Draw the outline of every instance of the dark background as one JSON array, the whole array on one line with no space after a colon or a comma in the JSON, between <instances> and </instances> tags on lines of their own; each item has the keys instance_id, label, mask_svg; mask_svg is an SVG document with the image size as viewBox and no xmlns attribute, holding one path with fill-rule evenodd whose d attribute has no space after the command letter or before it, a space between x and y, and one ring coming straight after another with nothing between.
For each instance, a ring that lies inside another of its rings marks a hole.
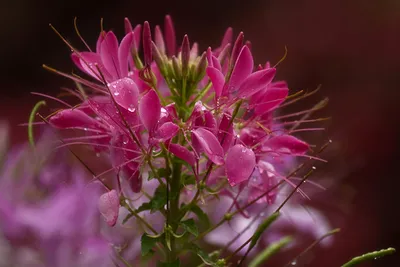
<instances>
[{"instance_id":1,"label":"dark background","mask_svg":"<svg viewBox=\"0 0 400 267\"><path fill-rule=\"evenodd\" d=\"M230 0L176 1L97 1L3 0L0 4L1 39L0 46L0 72L1 82L0 119L9 121L12 127L14 142L25 140L26 130L16 125L26 121L31 108L39 98L30 95L31 90L56 95L60 87L72 85L70 81L47 72L40 65L44 63L69 73L73 69L68 49L48 26L50 22L70 41L79 48L84 48L74 33L73 18L77 16L80 31L90 45L94 47L100 28L100 18L104 18L105 29L114 29L120 38L123 33L123 17L128 16L134 25L149 19L151 25L162 24L165 14L172 14L179 38L188 33L191 40L199 41L201 49L218 45L226 28L232 25L236 34L241 30L245 32L245 38L251 40L256 62L263 63L268 60L275 64L284 54L284 46L288 47L288 56L278 69L278 77L287 80L292 89L313 89L322 83L322 89L315 98L305 102L303 108L324 97L329 97L330 103L320 116L332 116L332 120L325 124L327 133L310 134L312 142L321 143L330 138L334 141L325 156L331 162L322 168L318 167L320 176L334 182L321 205L331 207L330 211L336 226L343 227L331 250L318 250L316 266L338 266L353 256L386 247L400 247L399 212L398 200L400 188L399 166L400 161L398 156L400 129L399 125L400 75L400 1L379 0L326 0L234 1ZM400 256L396 255L370 263L370 266L398 266Z\"/></svg>"}]
</instances>

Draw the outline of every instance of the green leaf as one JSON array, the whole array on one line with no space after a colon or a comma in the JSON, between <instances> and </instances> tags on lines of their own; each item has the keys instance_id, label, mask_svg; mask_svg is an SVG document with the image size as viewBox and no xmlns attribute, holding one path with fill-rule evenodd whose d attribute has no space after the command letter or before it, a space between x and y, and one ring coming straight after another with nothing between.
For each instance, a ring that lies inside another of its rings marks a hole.
<instances>
[{"instance_id":1,"label":"green leaf","mask_svg":"<svg viewBox=\"0 0 400 267\"><path fill-rule=\"evenodd\" d=\"M151 214L157 211L162 209L166 204L167 203L166 190L166 186L164 185L160 185L156 190L154 194L154 195L150 201L142 204L136 211L138 213L146 210L150 210Z\"/></svg>"},{"instance_id":2,"label":"green leaf","mask_svg":"<svg viewBox=\"0 0 400 267\"><path fill-rule=\"evenodd\" d=\"M254 258L250 263L248 266L251 267L257 267L259 266L267 260L273 255L279 252L279 250L285 246L292 241L292 237L285 237L271 244Z\"/></svg>"},{"instance_id":3,"label":"green leaf","mask_svg":"<svg viewBox=\"0 0 400 267\"><path fill-rule=\"evenodd\" d=\"M181 224L185 231L186 231L192 234L196 237L198 236L198 229L196 224L194 220L192 219L187 219L189 220L182 221Z\"/></svg>"},{"instance_id":4,"label":"green leaf","mask_svg":"<svg viewBox=\"0 0 400 267\"><path fill-rule=\"evenodd\" d=\"M138 213L139 213L146 210L151 210L152 206L150 202L145 202L147 203L143 203L141 206L140 205L136 211Z\"/></svg>"},{"instance_id":5,"label":"green leaf","mask_svg":"<svg viewBox=\"0 0 400 267\"><path fill-rule=\"evenodd\" d=\"M169 170L165 168L161 168L156 172L158 172L158 176L162 178L166 178L170 176L171 174L170 170Z\"/></svg>"},{"instance_id":6,"label":"green leaf","mask_svg":"<svg viewBox=\"0 0 400 267\"><path fill-rule=\"evenodd\" d=\"M196 184L196 179L194 175L184 175L182 178L182 184L185 185L192 185Z\"/></svg>"},{"instance_id":7,"label":"green leaf","mask_svg":"<svg viewBox=\"0 0 400 267\"><path fill-rule=\"evenodd\" d=\"M173 262L168 263L162 262L157 262L157 267L180 267L180 263L179 259L177 259Z\"/></svg>"},{"instance_id":8,"label":"green leaf","mask_svg":"<svg viewBox=\"0 0 400 267\"><path fill-rule=\"evenodd\" d=\"M206 213L198 206L197 205L193 205L190 210L197 215L197 216L202 224L204 224L205 229L210 227L210 221Z\"/></svg>"},{"instance_id":9,"label":"green leaf","mask_svg":"<svg viewBox=\"0 0 400 267\"><path fill-rule=\"evenodd\" d=\"M151 213L152 213L163 208L166 204L167 203L166 190L167 190L165 185L160 185L156 190L153 197L150 202L151 204Z\"/></svg>"},{"instance_id":10,"label":"green leaf","mask_svg":"<svg viewBox=\"0 0 400 267\"><path fill-rule=\"evenodd\" d=\"M145 233L145 234L142 235L141 240L141 255L144 256L148 255L148 254L153 252L152 248L155 246L158 241L158 238L152 238Z\"/></svg>"},{"instance_id":11,"label":"green leaf","mask_svg":"<svg viewBox=\"0 0 400 267\"><path fill-rule=\"evenodd\" d=\"M368 260L377 259L381 257L395 253L397 251L393 248L386 248L388 249L383 249L379 251L376 251L368 253L365 254L354 258L348 262L341 266L344 267L349 267L353 266L358 265L358 264Z\"/></svg>"}]
</instances>

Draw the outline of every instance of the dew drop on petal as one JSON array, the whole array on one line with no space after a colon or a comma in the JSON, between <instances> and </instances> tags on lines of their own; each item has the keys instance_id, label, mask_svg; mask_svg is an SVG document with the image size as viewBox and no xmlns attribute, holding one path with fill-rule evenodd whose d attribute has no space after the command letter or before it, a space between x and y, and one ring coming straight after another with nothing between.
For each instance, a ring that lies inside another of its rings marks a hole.
<instances>
[{"instance_id":1,"label":"dew drop on petal","mask_svg":"<svg viewBox=\"0 0 400 267\"><path fill-rule=\"evenodd\" d=\"M297 264L297 262L298 261L294 260L291 262L291 266L292 264L293 266Z\"/></svg>"},{"instance_id":2,"label":"dew drop on petal","mask_svg":"<svg viewBox=\"0 0 400 267\"><path fill-rule=\"evenodd\" d=\"M128 107L128 111L133 112L131 113L135 112L136 108L132 105L131 105Z\"/></svg>"},{"instance_id":3,"label":"dew drop on petal","mask_svg":"<svg viewBox=\"0 0 400 267\"><path fill-rule=\"evenodd\" d=\"M115 91L114 94L116 96L118 96L120 93L117 91Z\"/></svg>"},{"instance_id":4,"label":"dew drop on petal","mask_svg":"<svg viewBox=\"0 0 400 267\"><path fill-rule=\"evenodd\" d=\"M316 167L314 166L311 167L313 168L311 169L316 170Z\"/></svg>"}]
</instances>

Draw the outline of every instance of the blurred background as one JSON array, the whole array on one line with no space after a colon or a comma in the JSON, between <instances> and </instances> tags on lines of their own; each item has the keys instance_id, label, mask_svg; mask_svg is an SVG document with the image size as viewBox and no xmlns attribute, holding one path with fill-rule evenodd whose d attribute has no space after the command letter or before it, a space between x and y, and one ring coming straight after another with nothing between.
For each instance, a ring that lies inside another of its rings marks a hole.
<instances>
[{"instance_id":1,"label":"blurred background","mask_svg":"<svg viewBox=\"0 0 400 267\"><path fill-rule=\"evenodd\" d=\"M273 65L281 59L287 46L288 55L278 69L278 78L286 80L292 90L315 89L320 83L323 87L314 97L303 102L296 109L309 107L319 99L330 97L329 105L319 116L331 116L331 120L323 125L327 127L326 133L308 134L307 139L316 144L321 144L329 139L334 141L323 156L329 160L328 164L318 166L318 175L331 183L328 190L316 196L316 202L329 212L333 227L343 228L330 250L318 249L314 266L338 266L354 256L389 246L400 248L398 192L400 188L399 166L400 122L399 118L400 78L400 1L394 0L347 1L343 0L289 0L271 1L263 0L241 1L230 0L174 1L149 1L121 0L104 2L87 0L2 0L0 6L1 37L0 48L0 72L1 78L0 119L9 121L12 131L13 143L26 140L26 129L17 125L27 121L31 108L40 98L30 95L32 91L56 95L60 87L73 85L70 81L45 71L40 65L44 63L66 72L72 72L73 68L68 49L49 27L50 22L72 43L79 48L83 46L74 32L73 19L78 16L78 25L81 33L89 44L94 47L100 28L100 18L104 18L104 29L113 29L120 38L124 31L123 18L129 17L133 25L148 20L153 25L162 24L165 14L172 14L179 39L187 32L191 40L199 42L201 49L218 46L226 28L232 26L236 34L244 30L245 38L251 41L256 63L265 63L268 59ZM368 266L396 266L400 258L398 254L373 262Z\"/></svg>"}]
</instances>

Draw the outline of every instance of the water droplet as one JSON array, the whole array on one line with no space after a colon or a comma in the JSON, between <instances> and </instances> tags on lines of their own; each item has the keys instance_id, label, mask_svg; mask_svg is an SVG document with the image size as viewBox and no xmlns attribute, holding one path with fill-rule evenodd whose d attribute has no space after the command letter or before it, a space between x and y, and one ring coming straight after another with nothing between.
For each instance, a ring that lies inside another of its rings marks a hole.
<instances>
[{"instance_id":1,"label":"water droplet","mask_svg":"<svg viewBox=\"0 0 400 267\"><path fill-rule=\"evenodd\" d=\"M89 129L85 128L84 127L84 131L87 131Z\"/></svg>"},{"instance_id":2,"label":"water droplet","mask_svg":"<svg viewBox=\"0 0 400 267\"><path fill-rule=\"evenodd\" d=\"M316 167L314 166L311 167L313 168L311 169L316 170Z\"/></svg>"},{"instance_id":3,"label":"water droplet","mask_svg":"<svg viewBox=\"0 0 400 267\"><path fill-rule=\"evenodd\" d=\"M292 264L293 266L297 264L297 262L298 261L294 260L291 262L291 266Z\"/></svg>"},{"instance_id":4,"label":"water droplet","mask_svg":"<svg viewBox=\"0 0 400 267\"><path fill-rule=\"evenodd\" d=\"M96 153L96 157L100 157L102 155L99 153L100 152Z\"/></svg>"},{"instance_id":5,"label":"water droplet","mask_svg":"<svg viewBox=\"0 0 400 267\"><path fill-rule=\"evenodd\" d=\"M136 109L135 108L133 105L131 105L128 107L128 111L133 112L135 112Z\"/></svg>"},{"instance_id":6,"label":"water droplet","mask_svg":"<svg viewBox=\"0 0 400 267\"><path fill-rule=\"evenodd\" d=\"M117 91L115 91L114 94L116 96L118 96L120 93Z\"/></svg>"},{"instance_id":7,"label":"water droplet","mask_svg":"<svg viewBox=\"0 0 400 267\"><path fill-rule=\"evenodd\" d=\"M329 141L329 143L332 143L333 142L330 138Z\"/></svg>"}]
</instances>

